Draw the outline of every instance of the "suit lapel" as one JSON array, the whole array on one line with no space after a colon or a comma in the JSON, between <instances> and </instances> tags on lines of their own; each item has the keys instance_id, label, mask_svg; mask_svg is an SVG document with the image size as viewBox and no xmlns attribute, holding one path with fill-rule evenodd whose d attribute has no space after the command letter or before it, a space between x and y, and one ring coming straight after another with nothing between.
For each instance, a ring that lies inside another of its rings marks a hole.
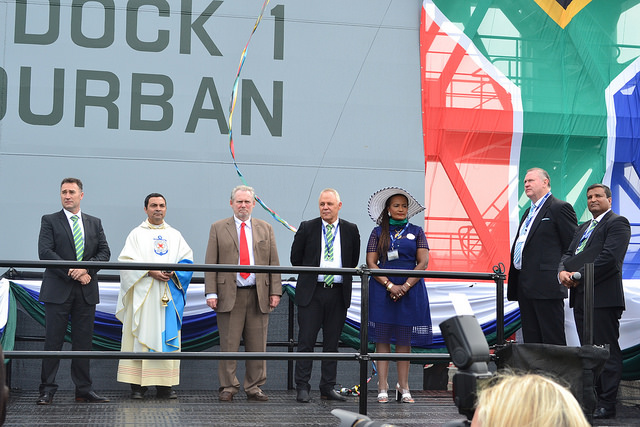
<instances>
[{"instance_id":1,"label":"suit lapel","mask_svg":"<svg viewBox=\"0 0 640 427\"><path fill-rule=\"evenodd\" d=\"M549 208L553 202L553 197L551 194L540 208L536 215L536 216L531 225L531 228L527 237L527 241L525 244L531 239L542 220L545 216L546 212Z\"/></svg>"},{"instance_id":2,"label":"suit lapel","mask_svg":"<svg viewBox=\"0 0 640 427\"><path fill-rule=\"evenodd\" d=\"M93 249L90 243L97 243L96 240L98 239L93 239L93 234L92 221L82 212L81 216L83 224L84 234L84 254L83 259L88 258L91 256ZM75 248L75 241L74 243L74 250Z\"/></svg>"},{"instance_id":3,"label":"suit lapel","mask_svg":"<svg viewBox=\"0 0 640 427\"><path fill-rule=\"evenodd\" d=\"M225 225L225 229L226 229L229 236L228 236L233 242L237 251L238 251L239 254L239 245L237 231L234 217L230 217Z\"/></svg>"},{"instance_id":4,"label":"suit lapel","mask_svg":"<svg viewBox=\"0 0 640 427\"><path fill-rule=\"evenodd\" d=\"M64 230L68 238L68 242L74 254L75 252L75 245L73 236L73 232L70 225L65 213L61 210L58 215L58 219L60 227Z\"/></svg>"},{"instance_id":5,"label":"suit lapel","mask_svg":"<svg viewBox=\"0 0 640 427\"><path fill-rule=\"evenodd\" d=\"M349 245L350 241L347 237L348 232L345 232L345 228L343 226L343 222L339 219L340 244L342 266L346 265L350 262L344 258L351 252L347 246Z\"/></svg>"},{"instance_id":6,"label":"suit lapel","mask_svg":"<svg viewBox=\"0 0 640 427\"><path fill-rule=\"evenodd\" d=\"M589 222L586 222L577 227L574 237L575 236L569 248L569 251L573 254L574 254L585 231L588 226Z\"/></svg>"},{"instance_id":7,"label":"suit lapel","mask_svg":"<svg viewBox=\"0 0 640 427\"><path fill-rule=\"evenodd\" d=\"M594 237L603 231L603 227L606 221L610 220L613 211L609 211L596 225L588 239L585 248L590 247L592 243L596 240ZM584 229L579 237L582 237L582 235L590 223L586 221Z\"/></svg>"},{"instance_id":8,"label":"suit lapel","mask_svg":"<svg viewBox=\"0 0 640 427\"><path fill-rule=\"evenodd\" d=\"M256 237L258 233L257 225L257 221L254 221L253 216L250 221L251 225L252 243L252 249L254 256L255 259L258 253L257 250L257 241L258 239Z\"/></svg>"},{"instance_id":9,"label":"suit lapel","mask_svg":"<svg viewBox=\"0 0 640 427\"><path fill-rule=\"evenodd\" d=\"M314 251L315 265L319 266L322 256L322 244L323 232L322 228L323 226L322 219L318 218L312 228L311 233L311 238L313 243Z\"/></svg>"}]
</instances>

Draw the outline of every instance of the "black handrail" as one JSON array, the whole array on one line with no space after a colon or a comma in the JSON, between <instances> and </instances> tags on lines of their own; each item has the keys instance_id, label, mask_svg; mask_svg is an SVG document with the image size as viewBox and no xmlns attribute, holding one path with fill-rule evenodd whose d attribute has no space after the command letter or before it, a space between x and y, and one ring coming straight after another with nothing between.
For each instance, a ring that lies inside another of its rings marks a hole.
<instances>
[{"instance_id":1,"label":"black handrail","mask_svg":"<svg viewBox=\"0 0 640 427\"><path fill-rule=\"evenodd\" d=\"M367 384L368 362L372 360L411 360L436 361L451 360L448 353L411 354L382 353L368 354L368 286L369 276L394 276L445 279L455 279L493 281L497 284L497 346L504 345L504 329L503 306L503 284L506 277L503 268L495 267L493 273L447 272L384 269L369 269L365 264L356 268L338 268L267 266L242 266L242 271L253 273L265 273L296 274L307 273L360 276L361 280L362 292L361 323L361 345L359 353L299 353L292 350L294 344L292 327L290 329L289 352L195 352L163 353L137 353L113 351L78 352L70 351L7 351L4 356L9 359L76 358L111 359L161 359L180 360L184 359L289 360L292 367L292 360L306 359L319 360L352 360L360 363L360 381L359 412L365 416L367 412ZM16 260L0 260L0 267L10 268L3 276L10 278L17 268L39 269L46 268L78 268L108 270L155 270L217 272L239 272L239 265L217 264L188 264L109 262L48 260L38 261Z\"/></svg>"}]
</instances>

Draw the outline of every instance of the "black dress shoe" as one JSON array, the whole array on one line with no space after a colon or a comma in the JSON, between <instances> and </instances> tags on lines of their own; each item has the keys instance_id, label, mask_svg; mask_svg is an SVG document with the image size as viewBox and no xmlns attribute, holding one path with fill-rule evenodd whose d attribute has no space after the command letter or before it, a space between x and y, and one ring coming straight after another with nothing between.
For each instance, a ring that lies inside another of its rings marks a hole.
<instances>
[{"instance_id":1,"label":"black dress shoe","mask_svg":"<svg viewBox=\"0 0 640 427\"><path fill-rule=\"evenodd\" d=\"M594 419L606 419L615 418L616 414L615 409L613 410L607 409L603 407L602 407L595 409L593 416Z\"/></svg>"},{"instance_id":2,"label":"black dress shoe","mask_svg":"<svg viewBox=\"0 0 640 427\"><path fill-rule=\"evenodd\" d=\"M347 400L345 396L340 395L339 393L334 390L330 390L329 392L325 393L321 393L321 399L326 400L346 401Z\"/></svg>"},{"instance_id":3,"label":"black dress shoe","mask_svg":"<svg viewBox=\"0 0 640 427\"><path fill-rule=\"evenodd\" d=\"M162 388L158 387L156 396L157 398L166 399L177 399L177 392L170 387L164 387Z\"/></svg>"},{"instance_id":4,"label":"black dress shoe","mask_svg":"<svg viewBox=\"0 0 640 427\"><path fill-rule=\"evenodd\" d=\"M137 399L138 400L143 399L145 394L148 389L148 387L144 386L145 387L135 384L131 384L131 388L132 392L130 397L133 399Z\"/></svg>"},{"instance_id":5,"label":"black dress shoe","mask_svg":"<svg viewBox=\"0 0 640 427\"><path fill-rule=\"evenodd\" d=\"M304 403L309 403L310 401L310 395L308 390L304 389L299 389L297 392L297 396L296 400L299 402Z\"/></svg>"},{"instance_id":6,"label":"black dress shoe","mask_svg":"<svg viewBox=\"0 0 640 427\"><path fill-rule=\"evenodd\" d=\"M37 405L49 405L52 403L54 394L50 392L42 392L39 397L37 401Z\"/></svg>"},{"instance_id":7,"label":"black dress shoe","mask_svg":"<svg viewBox=\"0 0 640 427\"><path fill-rule=\"evenodd\" d=\"M105 403L110 401L106 398L98 395L93 391L91 391L83 395L76 395L76 402L101 403Z\"/></svg>"}]
</instances>

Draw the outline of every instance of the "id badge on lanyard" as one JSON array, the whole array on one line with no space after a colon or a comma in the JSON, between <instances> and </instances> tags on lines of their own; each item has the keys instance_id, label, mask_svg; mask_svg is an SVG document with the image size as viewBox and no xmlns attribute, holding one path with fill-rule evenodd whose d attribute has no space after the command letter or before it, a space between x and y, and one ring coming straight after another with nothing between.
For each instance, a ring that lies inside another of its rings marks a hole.
<instances>
[{"instance_id":1,"label":"id badge on lanyard","mask_svg":"<svg viewBox=\"0 0 640 427\"><path fill-rule=\"evenodd\" d=\"M395 245L396 240L400 239L408 227L408 222L403 229L398 233L395 234L395 236L391 236L390 249L387 254L387 261L391 261L399 259L399 254L398 249L393 249L394 243Z\"/></svg>"}]
</instances>

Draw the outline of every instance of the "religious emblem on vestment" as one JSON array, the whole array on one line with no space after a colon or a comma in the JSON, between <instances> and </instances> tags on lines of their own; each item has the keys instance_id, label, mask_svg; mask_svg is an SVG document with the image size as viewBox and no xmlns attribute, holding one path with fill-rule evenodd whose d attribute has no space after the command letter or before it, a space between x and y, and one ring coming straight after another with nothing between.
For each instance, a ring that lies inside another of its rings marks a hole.
<instances>
[{"instance_id":1,"label":"religious emblem on vestment","mask_svg":"<svg viewBox=\"0 0 640 427\"><path fill-rule=\"evenodd\" d=\"M159 235L157 238L154 238L154 252L159 255L164 255L168 253L168 243L166 239Z\"/></svg>"}]
</instances>

